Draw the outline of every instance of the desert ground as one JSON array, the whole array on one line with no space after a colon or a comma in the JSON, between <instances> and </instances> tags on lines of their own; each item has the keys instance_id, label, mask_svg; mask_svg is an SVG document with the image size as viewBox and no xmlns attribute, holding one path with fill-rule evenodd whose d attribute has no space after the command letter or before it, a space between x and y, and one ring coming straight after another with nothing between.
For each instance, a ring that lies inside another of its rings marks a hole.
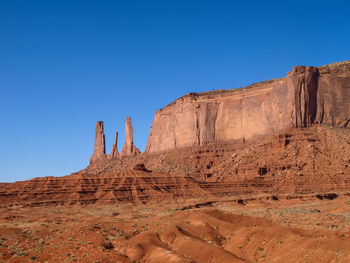
<instances>
[{"instance_id":1,"label":"desert ground","mask_svg":"<svg viewBox=\"0 0 350 263\"><path fill-rule=\"evenodd\" d=\"M0 210L0 262L139 262L350 262L350 196L345 193L334 194L320 197L308 195L290 198L277 199L273 196L262 196L256 198L200 203L195 198L176 202L152 202L145 205L128 203L122 204L54 206L50 207L25 207L9 206Z\"/></svg>"}]
</instances>

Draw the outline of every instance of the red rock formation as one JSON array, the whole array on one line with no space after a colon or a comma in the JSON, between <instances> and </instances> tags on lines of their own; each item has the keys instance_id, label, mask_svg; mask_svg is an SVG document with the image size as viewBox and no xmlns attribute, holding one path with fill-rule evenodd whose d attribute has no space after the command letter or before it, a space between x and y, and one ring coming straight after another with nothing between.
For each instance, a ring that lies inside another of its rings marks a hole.
<instances>
[{"instance_id":1,"label":"red rock formation","mask_svg":"<svg viewBox=\"0 0 350 263\"><path fill-rule=\"evenodd\" d=\"M131 118L129 117L126 118L125 131L125 143L122 149L120 156L123 157L132 155L136 155L140 153L140 150L137 148L136 147L133 142L133 128L131 122Z\"/></svg>"},{"instance_id":2,"label":"red rock formation","mask_svg":"<svg viewBox=\"0 0 350 263\"><path fill-rule=\"evenodd\" d=\"M350 128L350 102L349 104L350 96L350 62L341 62L319 67L319 74L317 98L317 112L315 122L334 126Z\"/></svg>"},{"instance_id":3,"label":"red rock formation","mask_svg":"<svg viewBox=\"0 0 350 263\"><path fill-rule=\"evenodd\" d=\"M118 158L119 156L119 154L117 146L118 136L118 132L116 132L115 140L113 145L112 148L111 154L109 155L111 159L112 158Z\"/></svg>"},{"instance_id":4,"label":"red rock formation","mask_svg":"<svg viewBox=\"0 0 350 263\"><path fill-rule=\"evenodd\" d=\"M184 176L178 175L179 176L164 174L152 173L145 171L134 171L124 171L117 173L107 174L89 175L80 173L62 177L50 177L36 178L26 181L12 183L0 189L0 207L5 207L10 204L18 204L32 206L67 204L79 204L100 203L141 202L167 200L171 200L181 198L192 198L197 197L201 194L206 196L205 192L195 183Z\"/></svg>"},{"instance_id":5,"label":"red rock formation","mask_svg":"<svg viewBox=\"0 0 350 263\"><path fill-rule=\"evenodd\" d=\"M295 95L295 127L309 127L314 121L316 117L317 109L317 100L318 78L319 73L317 67L308 67L298 66L294 67L292 71L288 73L287 82L288 80L288 86L294 89Z\"/></svg>"},{"instance_id":6,"label":"red rock formation","mask_svg":"<svg viewBox=\"0 0 350 263\"><path fill-rule=\"evenodd\" d=\"M226 198L232 199L242 195L253 195L257 196L261 194L294 196L301 194L324 194L329 192L338 193L348 193L350 188L350 135L348 130L331 128L322 126L316 126L300 129L292 129L284 133L259 141L248 141L244 144L216 145L201 146L176 150L157 154L142 154L112 161L107 159L101 160L81 171L70 176L37 178L26 181L7 184L0 184L0 206L17 205L39 205L73 203L85 204L89 203L148 202L152 201L156 202L190 198L197 198L204 202L209 198L213 200L220 200Z\"/></svg>"},{"instance_id":7,"label":"red rock formation","mask_svg":"<svg viewBox=\"0 0 350 263\"><path fill-rule=\"evenodd\" d=\"M221 90L209 92L188 94L156 112L146 147L146 153L162 152L183 147L200 146L215 143L225 143L270 135L282 130L294 127L307 127L315 123L326 124L339 127L350 127L350 62L343 62L320 67L310 67L298 66L288 73L287 77L254 84L243 89Z\"/></svg>"},{"instance_id":8,"label":"red rock formation","mask_svg":"<svg viewBox=\"0 0 350 263\"><path fill-rule=\"evenodd\" d=\"M98 160L100 160L106 158L105 139L104 131L103 126L103 121L98 121L96 125L95 132L95 136L94 151L90 159L90 163L92 163Z\"/></svg>"}]
</instances>

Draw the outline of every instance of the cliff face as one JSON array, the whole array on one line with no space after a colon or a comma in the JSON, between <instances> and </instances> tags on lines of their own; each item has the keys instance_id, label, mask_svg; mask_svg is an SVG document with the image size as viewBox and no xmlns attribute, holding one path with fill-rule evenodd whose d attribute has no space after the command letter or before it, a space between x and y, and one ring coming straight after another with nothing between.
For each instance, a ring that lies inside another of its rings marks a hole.
<instances>
[{"instance_id":1,"label":"cliff face","mask_svg":"<svg viewBox=\"0 0 350 263\"><path fill-rule=\"evenodd\" d=\"M317 112L315 122L340 127L350 128L350 62L336 63L332 65L319 67L319 74L317 98Z\"/></svg>"},{"instance_id":2,"label":"cliff face","mask_svg":"<svg viewBox=\"0 0 350 263\"><path fill-rule=\"evenodd\" d=\"M350 127L350 62L343 62L320 67L311 67L297 66L283 78L255 84L245 88L239 89L187 94L164 108L157 111L155 115L146 148L146 153L152 153L192 146L200 146L215 143L223 143L236 140L244 140L259 136L271 135L281 130L294 127L308 127L315 123L326 124L341 127Z\"/></svg>"}]
</instances>

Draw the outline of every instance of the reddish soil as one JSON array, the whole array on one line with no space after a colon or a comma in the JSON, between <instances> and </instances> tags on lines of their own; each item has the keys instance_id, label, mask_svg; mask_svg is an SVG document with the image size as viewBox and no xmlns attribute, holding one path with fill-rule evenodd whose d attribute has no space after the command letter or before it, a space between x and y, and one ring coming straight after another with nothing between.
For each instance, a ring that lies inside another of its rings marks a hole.
<instances>
[{"instance_id":1,"label":"reddish soil","mask_svg":"<svg viewBox=\"0 0 350 263\"><path fill-rule=\"evenodd\" d=\"M82 262L350 262L350 196L341 196L333 200L320 200L316 198L310 198L287 200L263 200L247 201L242 205L232 202L221 202L197 208L189 201L178 204L174 202L144 205L140 204L71 206L42 207L26 208L21 207L1 208L0 227L0 262L69 262L73 261Z\"/></svg>"},{"instance_id":2,"label":"reddish soil","mask_svg":"<svg viewBox=\"0 0 350 263\"><path fill-rule=\"evenodd\" d=\"M9 184L0 184L0 262L68 262L72 261L83 262L350 262L350 130L315 126L310 128L289 130L272 138L227 145L213 145L183 149L166 153L149 155L143 154L118 160L103 160L77 173L62 177L47 177Z\"/></svg>"}]
</instances>

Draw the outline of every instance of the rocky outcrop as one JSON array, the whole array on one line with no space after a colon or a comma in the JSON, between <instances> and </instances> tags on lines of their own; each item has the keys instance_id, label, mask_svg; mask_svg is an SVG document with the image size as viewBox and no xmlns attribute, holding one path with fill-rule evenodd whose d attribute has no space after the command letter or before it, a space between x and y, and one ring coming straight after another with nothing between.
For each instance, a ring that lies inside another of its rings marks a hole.
<instances>
[{"instance_id":1,"label":"rocky outcrop","mask_svg":"<svg viewBox=\"0 0 350 263\"><path fill-rule=\"evenodd\" d=\"M134 145L133 140L133 129L130 117L126 117L125 138L125 143L120 154L118 151L118 145L117 147L118 138L118 132L116 132L115 140L110 154L106 156L105 138L103 126L103 121L97 121L95 132L95 136L94 151L90 159L90 164L94 164L99 161L106 159L118 159L122 157L130 156L134 156L142 152Z\"/></svg>"},{"instance_id":2,"label":"rocky outcrop","mask_svg":"<svg viewBox=\"0 0 350 263\"><path fill-rule=\"evenodd\" d=\"M142 154L111 162L106 159L70 176L37 178L27 181L8 184L0 184L0 207L11 205L29 205L72 204L136 202L156 202L194 198L218 200L222 197L227 201L244 195L259 196L263 194L280 195L323 194L333 192L349 193L350 185L350 137L348 130L330 128L326 126L315 126L301 129L290 129L287 134L283 133L263 140L253 141L248 141L244 144L213 145L185 148L158 154Z\"/></svg>"},{"instance_id":3,"label":"rocky outcrop","mask_svg":"<svg viewBox=\"0 0 350 263\"><path fill-rule=\"evenodd\" d=\"M103 121L98 121L96 125L95 132L94 152L93 153L90 159L90 163L92 163L98 160L100 160L106 158L105 136L104 134Z\"/></svg>"},{"instance_id":4,"label":"rocky outcrop","mask_svg":"<svg viewBox=\"0 0 350 263\"><path fill-rule=\"evenodd\" d=\"M164 108L157 111L154 117L146 148L146 153L156 153L185 147L200 146L218 143L226 143L271 135L279 131L295 127L308 127L315 123L350 128L350 62L342 62L319 67L311 67L297 66L283 78L257 83L245 88L198 93L190 93L178 99Z\"/></svg>"},{"instance_id":5,"label":"rocky outcrop","mask_svg":"<svg viewBox=\"0 0 350 263\"><path fill-rule=\"evenodd\" d=\"M112 147L112 150L109 156L111 157L109 158L118 158L119 156L119 154L117 146L118 136L118 132L116 132L115 139L114 143Z\"/></svg>"},{"instance_id":6,"label":"rocky outcrop","mask_svg":"<svg viewBox=\"0 0 350 263\"><path fill-rule=\"evenodd\" d=\"M120 156L123 157L127 156L136 155L140 153L140 150L137 148L136 147L133 142L133 129L130 116L126 118L125 131L125 143L122 149Z\"/></svg>"}]
</instances>

